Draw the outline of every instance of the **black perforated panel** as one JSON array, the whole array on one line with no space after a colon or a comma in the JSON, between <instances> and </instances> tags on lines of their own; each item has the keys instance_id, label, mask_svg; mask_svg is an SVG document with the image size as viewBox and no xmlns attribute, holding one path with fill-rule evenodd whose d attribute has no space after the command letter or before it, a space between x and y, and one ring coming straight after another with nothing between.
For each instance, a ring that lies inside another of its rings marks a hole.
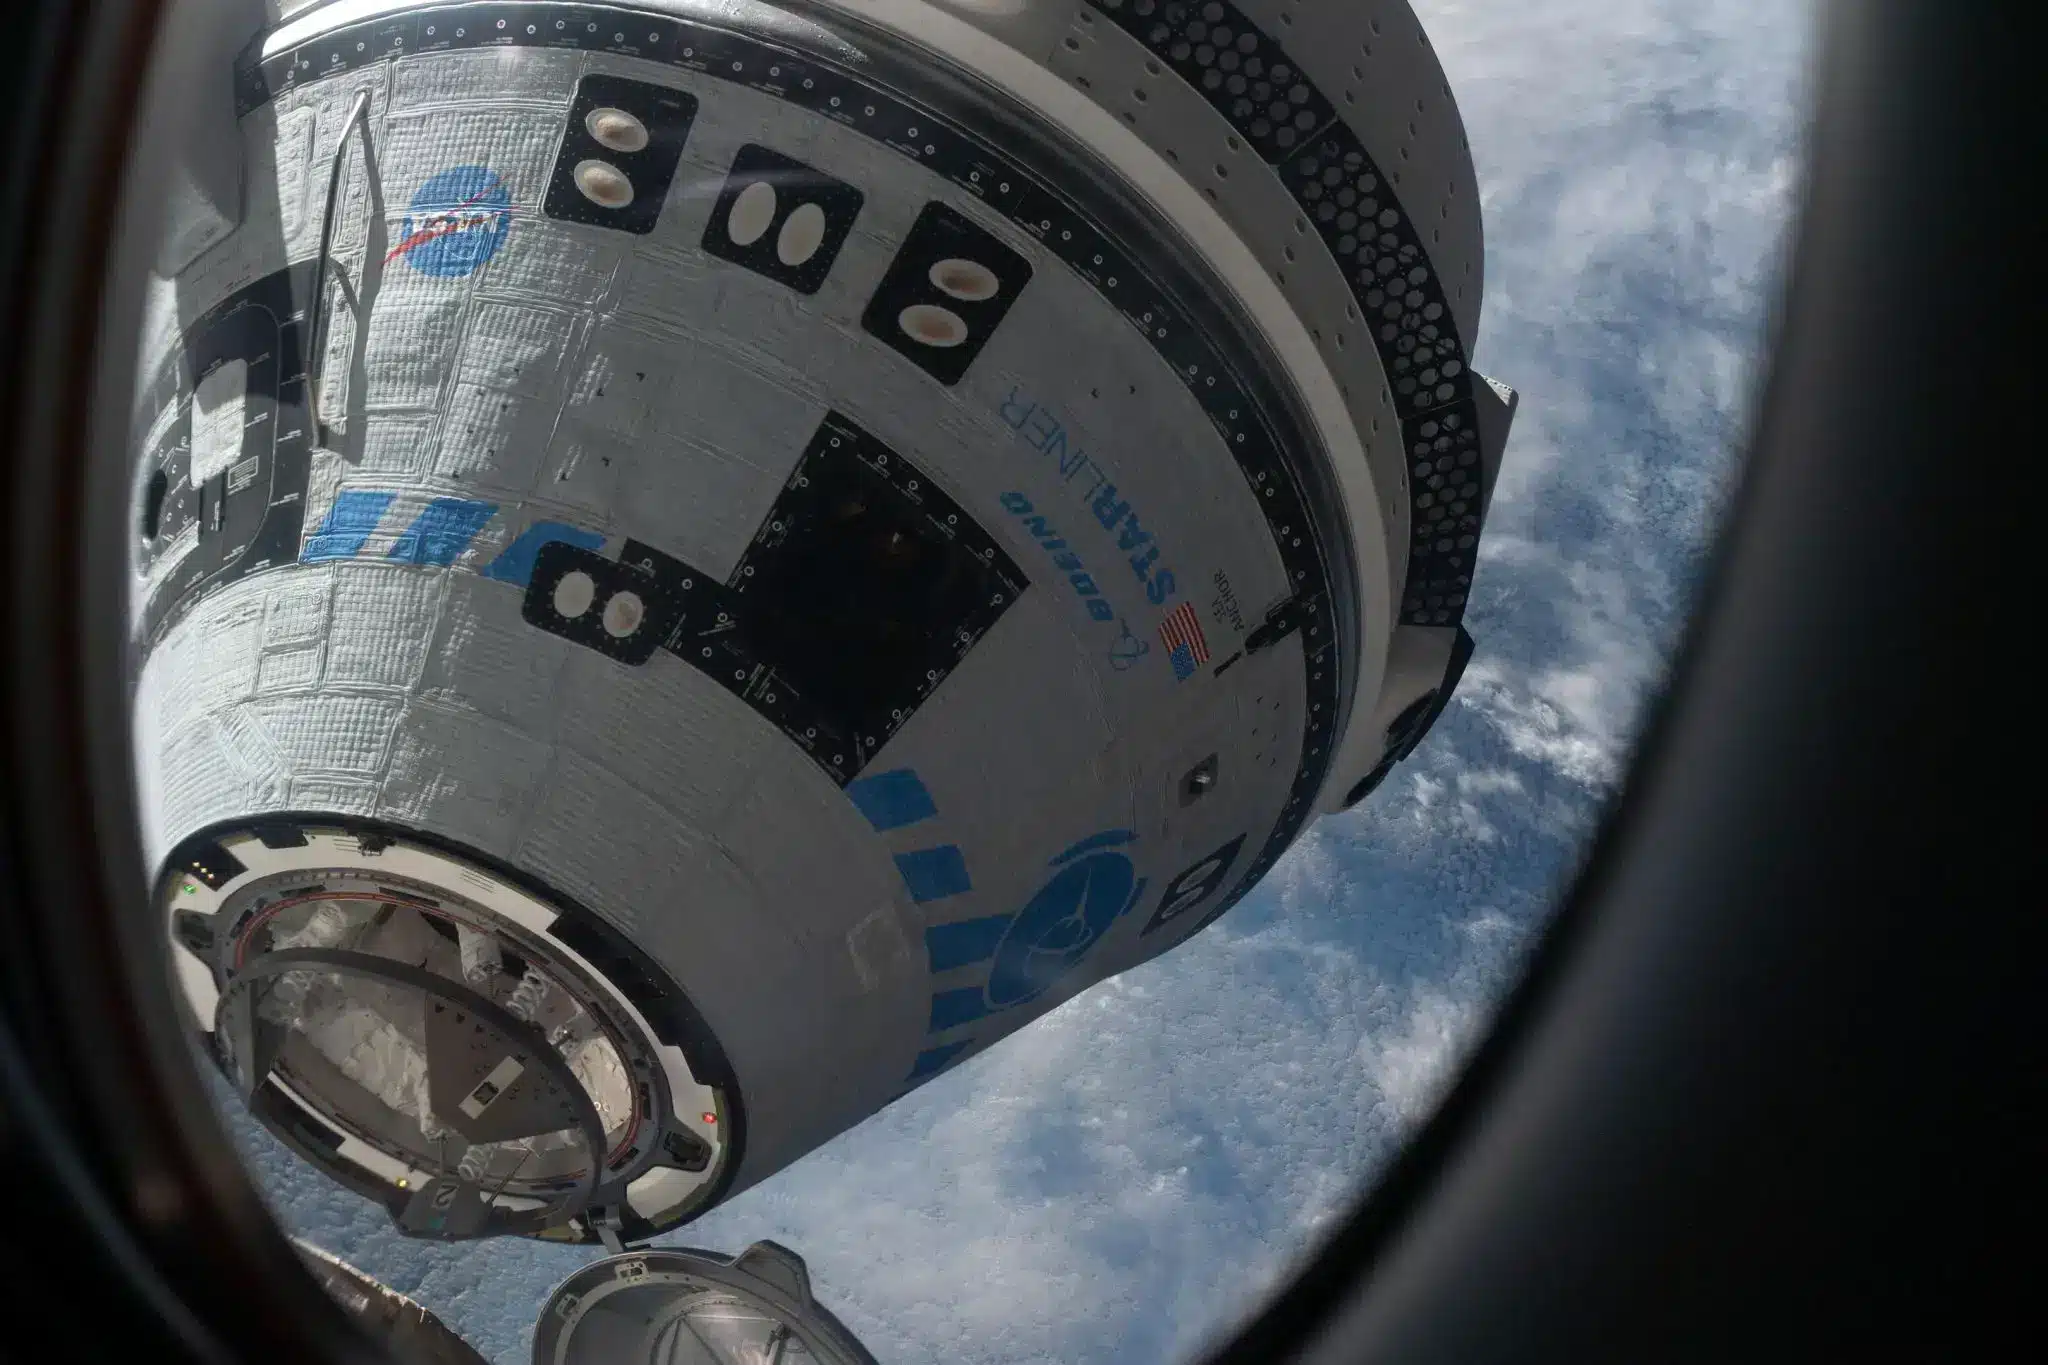
<instances>
[{"instance_id":1,"label":"black perforated panel","mask_svg":"<svg viewBox=\"0 0 2048 1365\"><path fill-rule=\"evenodd\" d=\"M671 88L604 74L584 76L570 111L544 200L544 212L550 217L643 235L651 232L659 219L698 105L695 96ZM595 110L619 109L638 119L646 131L646 145L631 151L605 146L592 134L586 119ZM599 162L620 172L632 187L631 202L611 208L595 201L578 188L576 169L587 162Z\"/></svg>"},{"instance_id":2,"label":"black perforated panel","mask_svg":"<svg viewBox=\"0 0 2048 1365\"><path fill-rule=\"evenodd\" d=\"M1478 450L1466 354L1420 232L1358 137L1277 43L1225 0L1087 0L1092 8L1128 33L1207 99L1252 150L1266 161L1342 269L1358 315L1369 331L1394 395L1411 469L1428 459L1430 474L1412 486L1414 515L1401 619L1409 624L1444 625L1460 621L1471 581L1480 524L1475 475L1470 481L1439 478L1438 457Z\"/></svg>"},{"instance_id":3,"label":"black perforated panel","mask_svg":"<svg viewBox=\"0 0 2048 1365\"><path fill-rule=\"evenodd\" d=\"M1028 262L990 233L945 204L934 201L926 204L863 313L863 328L948 386L958 382L994 333L1031 276Z\"/></svg>"},{"instance_id":4,"label":"black perforated panel","mask_svg":"<svg viewBox=\"0 0 2048 1365\"><path fill-rule=\"evenodd\" d=\"M912 463L836 412L826 417L734 575L732 586L750 640L849 740L848 762L863 763L895 732L1021 594L1028 580L992 537Z\"/></svg>"},{"instance_id":5,"label":"black perforated panel","mask_svg":"<svg viewBox=\"0 0 2048 1365\"><path fill-rule=\"evenodd\" d=\"M749 143L738 150L700 240L704 250L808 295L821 288L863 205L862 191L816 168L767 147ZM769 212L761 223L743 222L735 229L734 210L744 195L768 195ZM814 215L815 234L803 233L805 215Z\"/></svg>"},{"instance_id":6,"label":"black perforated panel","mask_svg":"<svg viewBox=\"0 0 2048 1365\"><path fill-rule=\"evenodd\" d=\"M527 623L629 664L643 664L661 647L707 675L773 723L839 783L851 780L1026 589L1029 581L992 537L909 460L838 413L823 421L731 577L724 582L652 546L628 540L616 560L558 540L539 550L521 609Z\"/></svg>"}]
</instances>

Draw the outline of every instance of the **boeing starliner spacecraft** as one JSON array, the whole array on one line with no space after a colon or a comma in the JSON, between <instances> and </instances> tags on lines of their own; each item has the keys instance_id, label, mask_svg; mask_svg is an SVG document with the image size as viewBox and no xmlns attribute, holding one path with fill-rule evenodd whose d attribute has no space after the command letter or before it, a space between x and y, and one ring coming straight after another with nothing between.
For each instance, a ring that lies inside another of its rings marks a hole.
<instances>
[{"instance_id":1,"label":"boeing starliner spacecraft","mask_svg":"<svg viewBox=\"0 0 2048 1365\"><path fill-rule=\"evenodd\" d=\"M1359 802L1436 720L1473 647L1461 623L1514 395L1470 368L1481 294L1480 202L1457 110L1428 40L1402 0L657 0L615 3L252 0L222 7L218 85L199 87L142 336L132 483L138 763L160 911L189 1010L218 1066L280 1139L421 1237L520 1234L616 1247L679 1227L1085 989L1196 935L1259 882L1313 818Z\"/></svg>"}]
</instances>

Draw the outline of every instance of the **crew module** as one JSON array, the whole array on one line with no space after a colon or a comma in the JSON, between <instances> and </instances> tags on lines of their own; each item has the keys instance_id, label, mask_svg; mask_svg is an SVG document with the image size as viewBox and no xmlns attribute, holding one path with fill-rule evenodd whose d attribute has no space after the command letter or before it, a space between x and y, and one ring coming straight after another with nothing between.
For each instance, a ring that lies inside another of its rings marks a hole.
<instances>
[{"instance_id":1,"label":"crew module","mask_svg":"<svg viewBox=\"0 0 2048 1365\"><path fill-rule=\"evenodd\" d=\"M1196 935L1258 883L1312 819L1362 800L1437 719L1473 647L1461 624L1514 395L1470 368L1481 294L1481 208L1457 109L1421 27L1401 0L645 0L628 3L272 3L219 12L218 88L200 90L143 332L132 487L139 773L161 913L186 1003L211 1055L275 1134L419 1237L517 1234L618 1247L673 1230L1086 989Z\"/></svg>"}]
</instances>

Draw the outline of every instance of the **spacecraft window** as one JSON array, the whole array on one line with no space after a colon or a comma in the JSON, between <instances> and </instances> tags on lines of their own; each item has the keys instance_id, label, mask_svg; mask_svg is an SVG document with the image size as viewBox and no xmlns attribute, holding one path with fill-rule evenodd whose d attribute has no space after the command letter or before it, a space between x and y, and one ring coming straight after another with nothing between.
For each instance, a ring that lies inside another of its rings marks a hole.
<instances>
[{"instance_id":1,"label":"spacecraft window","mask_svg":"<svg viewBox=\"0 0 2048 1365\"><path fill-rule=\"evenodd\" d=\"M866 723L918 694L932 648L943 643L990 595L994 575L956 543L941 536L916 511L856 477L842 477L798 515L798 528L774 554L761 557L749 595L749 626L757 633L764 654L830 711Z\"/></svg>"},{"instance_id":2,"label":"spacecraft window","mask_svg":"<svg viewBox=\"0 0 2048 1365\"><path fill-rule=\"evenodd\" d=\"M573 571L564 575L554 589L553 606L564 618L573 620L582 616L591 606L595 598L596 586L590 575L581 571Z\"/></svg>"},{"instance_id":3,"label":"spacecraft window","mask_svg":"<svg viewBox=\"0 0 2048 1365\"><path fill-rule=\"evenodd\" d=\"M728 222L727 234L735 245L748 246L757 241L768 229L777 211L777 195L773 184L766 180L757 180L741 190L734 202Z\"/></svg>"},{"instance_id":4,"label":"spacecraft window","mask_svg":"<svg viewBox=\"0 0 2048 1365\"><path fill-rule=\"evenodd\" d=\"M816 254L826 235L827 222L823 208L815 203L806 203L797 207L786 220L777 240L777 255L784 265L793 267L804 264Z\"/></svg>"}]
</instances>

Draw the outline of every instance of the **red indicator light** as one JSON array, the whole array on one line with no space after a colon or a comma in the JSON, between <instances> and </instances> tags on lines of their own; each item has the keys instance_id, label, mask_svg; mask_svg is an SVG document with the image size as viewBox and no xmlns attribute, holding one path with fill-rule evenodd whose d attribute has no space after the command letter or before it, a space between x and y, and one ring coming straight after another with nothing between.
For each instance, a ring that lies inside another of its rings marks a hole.
<instances>
[{"instance_id":1,"label":"red indicator light","mask_svg":"<svg viewBox=\"0 0 2048 1365\"><path fill-rule=\"evenodd\" d=\"M702 1121L708 1125L714 1125L717 1120L716 1114L707 1110L701 1116Z\"/></svg>"}]
</instances>

